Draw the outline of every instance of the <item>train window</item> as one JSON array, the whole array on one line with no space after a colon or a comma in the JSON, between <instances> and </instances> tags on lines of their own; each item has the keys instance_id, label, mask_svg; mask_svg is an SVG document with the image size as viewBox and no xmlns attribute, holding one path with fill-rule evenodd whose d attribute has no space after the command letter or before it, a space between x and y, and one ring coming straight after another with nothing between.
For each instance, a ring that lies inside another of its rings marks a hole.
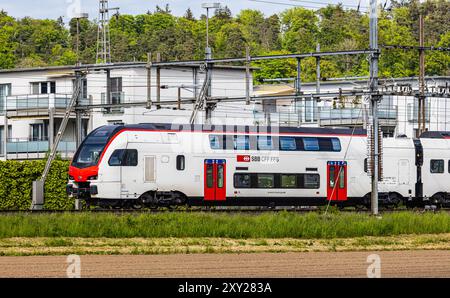
<instances>
[{"instance_id":1,"label":"train window","mask_svg":"<svg viewBox=\"0 0 450 298\"><path fill-rule=\"evenodd\" d=\"M219 188L223 188L224 186L224 166L223 164L219 164L217 170L217 187Z\"/></svg>"},{"instance_id":2,"label":"train window","mask_svg":"<svg viewBox=\"0 0 450 298\"><path fill-rule=\"evenodd\" d=\"M297 175L291 174L293 175L287 174L282 174L281 177L281 188L297 188Z\"/></svg>"},{"instance_id":3,"label":"train window","mask_svg":"<svg viewBox=\"0 0 450 298\"><path fill-rule=\"evenodd\" d=\"M430 163L430 172L433 173L444 173L444 160L431 160Z\"/></svg>"},{"instance_id":4,"label":"train window","mask_svg":"<svg viewBox=\"0 0 450 298\"><path fill-rule=\"evenodd\" d=\"M217 150L218 149L223 149L223 146L221 144L221 136L217 135L210 135L209 137L210 141L210 145L211 149Z\"/></svg>"},{"instance_id":5,"label":"train window","mask_svg":"<svg viewBox=\"0 0 450 298\"><path fill-rule=\"evenodd\" d=\"M333 151L340 152L341 150L341 144L339 139L337 138L333 138L331 139L332 143Z\"/></svg>"},{"instance_id":6,"label":"train window","mask_svg":"<svg viewBox=\"0 0 450 298\"><path fill-rule=\"evenodd\" d=\"M339 187L340 189L344 189L345 187L345 172L344 167L340 167L339 170Z\"/></svg>"},{"instance_id":7,"label":"train window","mask_svg":"<svg viewBox=\"0 0 450 298\"><path fill-rule=\"evenodd\" d=\"M250 174L235 174L234 177L234 187L237 188L250 188L251 186L251 181Z\"/></svg>"},{"instance_id":8,"label":"train window","mask_svg":"<svg viewBox=\"0 0 450 298\"><path fill-rule=\"evenodd\" d=\"M125 149L117 149L119 150L115 150L111 156L108 163L110 167L111 166L121 166L122 164L123 157L125 152Z\"/></svg>"},{"instance_id":9,"label":"train window","mask_svg":"<svg viewBox=\"0 0 450 298\"><path fill-rule=\"evenodd\" d=\"M280 149L283 151L294 151L297 149L296 142L295 138L291 137L280 137Z\"/></svg>"},{"instance_id":10,"label":"train window","mask_svg":"<svg viewBox=\"0 0 450 298\"><path fill-rule=\"evenodd\" d=\"M313 138L309 137L307 138L303 138L304 150L307 151L319 151L320 149L319 145L319 141L317 138Z\"/></svg>"},{"instance_id":11,"label":"train window","mask_svg":"<svg viewBox=\"0 0 450 298\"><path fill-rule=\"evenodd\" d=\"M213 186L213 179L214 181L213 174L213 165L211 164L207 164L206 167L206 178L207 188L212 188Z\"/></svg>"},{"instance_id":12,"label":"train window","mask_svg":"<svg viewBox=\"0 0 450 298\"><path fill-rule=\"evenodd\" d=\"M257 174L257 187L260 188L274 188L275 184L275 175L273 174Z\"/></svg>"},{"instance_id":13,"label":"train window","mask_svg":"<svg viewBox=\"0 0 450 298\"><path fill-rule=\"evenodd\" d=\"M185 156L183 155L178 155L176 160L176 164L177 170L181 171L185 170Z\"/></svg>"},{"instance_id":14,"label":"train window","mask_svg":"<svg viewBox=\"0 0 450 298\"><path fill-rule=\"evenodd\" d=\"M127 149L126 151L125 149L125 154L123 158L122 165L123 166L125 166L134 167L138 165L138 151L135 149Z\"/></svg>"},{"instance_id":15,"label":"train window","mask_svg":"<svg viewBox=\"0 0 450 298\"><path fill-rule=\"evenodd\" d=\"M329 187L334 188L335 186L335 167L333 166L331 166L329 172Z\"/></svg>"},{"instance_id":16,"label":"train window","mask_svg":"<svg viewBox=\"0 0 450 298\"><path fill-rule=\"evenodd\" d=\"M448 171L450 174L450 159L448 162Z\"/></svg>"},{"instance_id":17,"label":"train window","mask_svg":"<svg viewBox=\"0 0 450 298\"><path fill-rule=\"evenodd\" d=\"M234 136L234 149L237 150L249 150L250 148L249 136L243 135L236 135L238 136Z\"/></svg>"},{"instance_id":18,"label":"train window","mask_svg":"<svg viewBox=\"0 0 450 298\"><path fill-rule=\"evenodd\" d=\"M306 174L302 176L304 176L304 179L303 188L308 189L319 189L320 187L320 175L316 174Z\"/></svg>"},{"instance_id":19,"label":"train window","mask_svg":"<svg viewBox=\"0 0 450 298\"><path fill-rule=\"evenodd\" d=\"M368 158L365 158L364 161L364 172L366 172L367 174L368 170Z\"/></svg>"},{"instance_id":20,"label":"train window","mask_svg":"<svg viewBox=\"0 0 450 298\"><path fill-rule=\"evenodd\" d=\"M273 147L272 137L268 136L258 136L258 150L271 150L275 149Z\"/></svg>"}]
</instances>

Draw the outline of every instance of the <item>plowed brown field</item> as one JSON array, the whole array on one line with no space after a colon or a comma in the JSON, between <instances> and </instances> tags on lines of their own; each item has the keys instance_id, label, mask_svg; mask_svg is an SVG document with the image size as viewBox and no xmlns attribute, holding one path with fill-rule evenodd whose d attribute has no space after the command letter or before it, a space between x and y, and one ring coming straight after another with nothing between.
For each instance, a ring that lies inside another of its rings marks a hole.
<instances>
[{"instance_id":1,"label":"plowed brown field","mask_svg":"<svg viewBox=\"0 0 450 298\"><path fill-rule=\"evenodd\" d=\"M81 277L87 277L366 277L368 268L367 257L371 254L378 254L381 258L381 277L450 277L450 251L429 251L395 251L373 252L318 252L296 253L264 253L242 254L197 254L153 255L81 256ZM0 277L66 277L66 271L68 264L65 257L59 256L44 256L40 257L0 257Z\"/></svg>"}]
</instances>

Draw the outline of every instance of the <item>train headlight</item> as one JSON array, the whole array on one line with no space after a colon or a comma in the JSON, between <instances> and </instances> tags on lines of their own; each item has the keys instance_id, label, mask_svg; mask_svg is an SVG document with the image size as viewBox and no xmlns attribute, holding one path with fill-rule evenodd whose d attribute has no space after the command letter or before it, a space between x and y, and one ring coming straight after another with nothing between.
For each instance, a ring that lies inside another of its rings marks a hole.
<instances>
[{"instance_id":1,"label":"train headlight","mask_svg":"<svg viewBox=\"0 0 450 298\"><path fill-rule=\"evenodd\" d=\"M69 180L75 180L74 177L69 175Z\"/></svg>"},{"instance_id":2,"label":"train headlight","mask_svg":"<svg viewBox=\"0 0 450 298\"><path fill-rule=\"evenodd\" d=\"M88 180L97 180L98 178L98 176L96 175L94 176L90 176L89 175Z\"/></svg>"}]
</instances>

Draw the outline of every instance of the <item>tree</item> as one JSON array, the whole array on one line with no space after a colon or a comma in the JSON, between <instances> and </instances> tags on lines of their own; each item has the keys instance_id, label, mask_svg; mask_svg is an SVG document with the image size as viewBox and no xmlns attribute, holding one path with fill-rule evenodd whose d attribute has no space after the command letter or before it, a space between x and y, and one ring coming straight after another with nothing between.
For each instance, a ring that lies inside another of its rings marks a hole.
<instances>
[{"instance_id":1,"label":"tree","mask_svg":"<svg viewBox=\"0 0 450 298\"><path fill-rule=\"evenodd\" d=\"M184 18L189 20L191 21L195 21L195 18L193 14L191 9L189 8L188 8L184 15Z\"/></svg>"},{"instance_id":2,"label":"tree","mask_svg":"<svg viewBox=\"0 0 450 298\"><path fill-rule=\"evenodd\" d=\"M245 38L240 25L236 23L231 23L223 26L216 36L215 47L215 52L217 57L241 57L245 55L247 42Z\"/></svg>"},{"instance_id":3,"label":"tree","mask_svg":"<svg viewBox=\"0 0 450 298\"><path fill-rule=\"evenodd\" d=\"M281 18L283 35L283 48L291 52L309 52L315 50L318 31L318 19L314 12L314 11L299 7L296 7L288 10L282 13Z\"/></svg>"},{"instance_id":4,"label":"tree","mask_svg":"<svg viewBox=\"0 0 450 298\"><path fill-rule=\"evenodd\" d=\"M0 29L1 27L0 34L0 69L11 68L15 67L16 59L15 52L17 44L14 41L14 33L17 28L17 24L13 18L8 16L3 10L0 13Z\"/></svg>"}]
</instances>

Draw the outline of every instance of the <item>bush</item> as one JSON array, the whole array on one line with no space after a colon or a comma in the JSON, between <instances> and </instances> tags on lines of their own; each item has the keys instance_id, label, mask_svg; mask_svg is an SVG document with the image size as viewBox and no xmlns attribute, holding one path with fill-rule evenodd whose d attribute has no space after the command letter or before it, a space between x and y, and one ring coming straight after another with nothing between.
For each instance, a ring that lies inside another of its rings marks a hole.
<instances>
[{"instance_id":1,"label":"bush","mask_svg":"<svg viewBox=\"0 0 450 298\"><path fill-rule=\"evenodd\" d=\"M4 161L0 162L0 210L27 210L31 207L32 193L32 182L39 179L45 167L45 160L38 160L36 161ZM53 210L68 210L73 209L74 204L73 199L69 199L66 194L65 189L68 179L68 173L69 161L55 160L52 164L51 169L45 184L45 204L43 208Z\"/></svg>"}]
</instances>

